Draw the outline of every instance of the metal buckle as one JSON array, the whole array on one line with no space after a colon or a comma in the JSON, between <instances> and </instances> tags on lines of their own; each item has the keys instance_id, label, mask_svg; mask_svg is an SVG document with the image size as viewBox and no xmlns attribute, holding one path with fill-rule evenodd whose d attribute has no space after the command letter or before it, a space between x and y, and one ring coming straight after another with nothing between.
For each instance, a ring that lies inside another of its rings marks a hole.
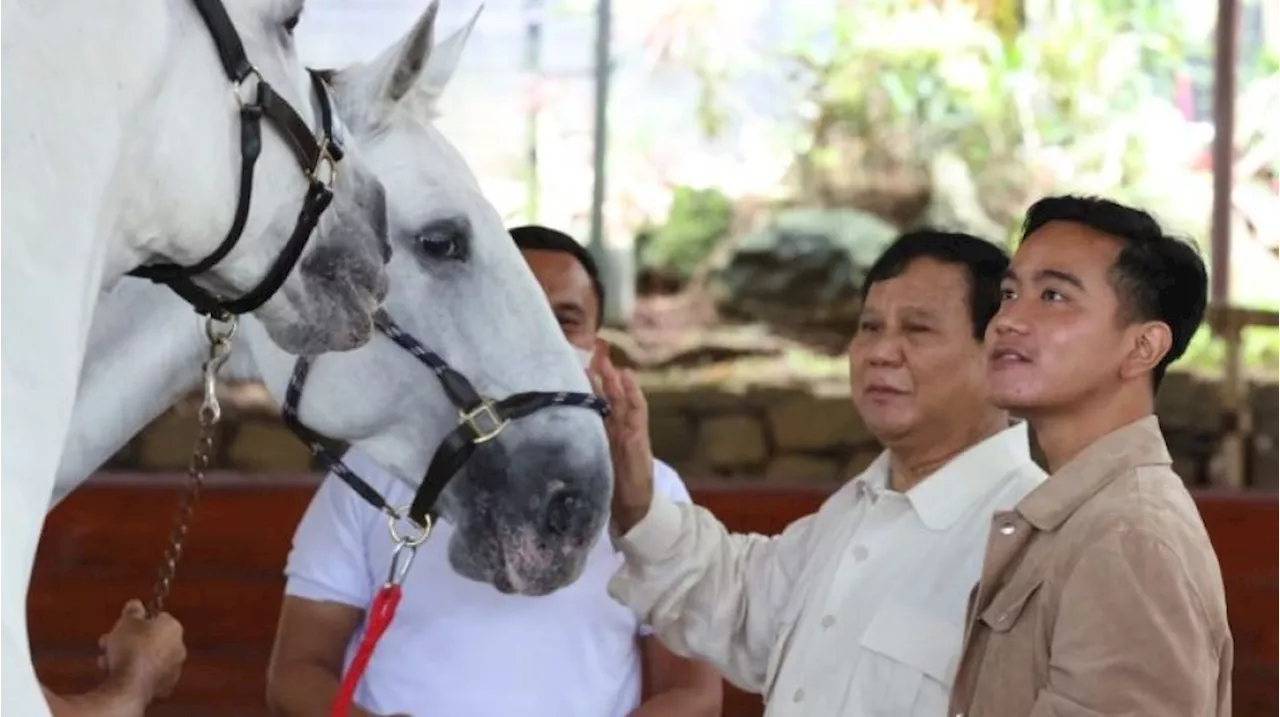
<instances>
[{"instance_id":1,"label":"metal buckle","mask_svg":"<svg viewBox=\"0 0 1280 717\"><path fill-rule=\"evenodd\" d=\"M233 93L235 97L239 108L242 110L247 107L256 106L256 98L253 94L246 95L249 89L256 91L259 85L264 82L259 70L255 67L250 67L249 72L240 80L235 83L233 89ZM250 89L248 82L252 77L255 81Z\"/></svg>"},{"instance_id":2,"label":"metal buckle","mask_svg":"<svg viewBox=\"0 0 1280 717\"><path fill-rule=\"evenodd\" d=\"M238 318L231 314L225 322L213 316L205 317L204 331L209 344L208 356L202 366L204 393L199 415L202 425L214 425L221 419L221 409L217 394L217 373L229 357L238 326Z\"/></svg>"},{"instance_id":3,"label":"metal buckle","mask_svg":"<svg viewBox=\"0 0 1280 717\"><path fill-rule=\"evenodd\" d=\"M397 542L392 554L388 570L386 585L401 585L409 570L416 555L417 546L404 542Z\"/></svg>"},{"instance_id":4,"label":"metal buckle","mask_svg":"<svg viewBox=\"0 0 1280 717\"><path fill-rule=\"evenodd\" d=\"M496 404L490 399L485 398L479 405L469 411L460 411L460 423L468 425L474 433L473 444L481 444L496 438L509 423L510 419L500 418L494 409ZM476 419L482 415L487 416L486 421L490 427L484 429Z\"/></svg>"},{"instance_id":5,"label":"metal buckle","mask_svg":"<svg viewBox=\"0 0 1280 717\"><path fill-rule=\"evenodd\" d=\"M318 183L327 188L332 189L336 181L338 170L338 160L330 153L330 139L326 137L320 143L315 165L307 175L314 182Z\"/></svg>"},{"instance_id":6,"label":"metal buckle","mask_svg":"<svg viewBox=\"0 0 1280 717\"><path fill-rule=\"evenodd\" d=\"M409 505L405 505L398 508L387 511L389 532L394 543L416 549L428 539L434 527L431 515L425 516L426 521L425 525L420 526L414 521L408 518ZM402 520L418 532L401 535L397 527Z\"/></svg>"}]
</instances>

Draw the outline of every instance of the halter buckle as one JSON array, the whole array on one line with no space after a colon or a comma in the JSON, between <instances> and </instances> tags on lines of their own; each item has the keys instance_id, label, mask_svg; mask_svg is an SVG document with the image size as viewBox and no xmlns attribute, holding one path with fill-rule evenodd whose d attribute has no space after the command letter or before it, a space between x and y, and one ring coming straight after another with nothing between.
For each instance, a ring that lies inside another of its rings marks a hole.
<instances>
[{"instance_id":1,"label":"halter buckle","mask_svg":"<svg viewBox=\"0 0 1280 717\"><path fill-rule=\"evenodd\" d=\"M469 426L473 433L472 442L478 445L489 441L497 437L511 421L507 418L500 418L495 409L496 403L491 399L486 398L469 411L460 411L460 423ZM484 416L483 420L477 420Z\"/></svg>"},{"instance_id":2,"label":"halter buckle","mask_svg":"<svg viewBox=\"0 0 1280 717\"><path fill-rule=\"evenodd\" d=\"M236 99L239 109L243 110L247 107L256 106L257 102L256 94L259 87L264 80L257 68L251 66L245 76L234 83L233 93ZM251 78L256 80L250 87L248 82ZM254 94L249 94L250 88Z\"/></svg>"},{"instance_id":3,"label":"halter buckle","mask_svg":"<svg viewBox=\"0 0 1280 717\"><path fill-rule=\"evenodd\" d=\"M326 137L320 142L315 164L308 173L309 179L313 182L320 184L325 187L332 189L336 181L338 170L338 161L331 150L330 139Z\"/></svg>"}]
</instances>

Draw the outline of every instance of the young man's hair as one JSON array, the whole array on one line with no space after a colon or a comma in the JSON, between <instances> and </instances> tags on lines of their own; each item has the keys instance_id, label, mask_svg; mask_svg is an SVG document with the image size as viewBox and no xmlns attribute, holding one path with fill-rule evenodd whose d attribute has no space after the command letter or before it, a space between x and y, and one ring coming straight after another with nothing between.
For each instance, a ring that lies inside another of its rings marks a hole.
<instances>
[{"instance_id":1,"label":"young man's hair","mask_svg":"<svg viewBox=\"0 0 1280 717\"><path fill-rule=\"evenodd\" d=\"M562 232L540 225L524 225L510 229L509 233L520 250L528 250L562 252L573 256L580 264L589 276L598 304L597 327L602 323L605 309L605 295L597 264L586 248L573 238Z\"/></svg>"},{"instance_id":2,"label":"young man's hair","mask_svg":"<svg viewBox=\"0 0 1280 717\"><path fill-rule=\"evenodd\" d=\"M1009 265L1009 256L999 246L973 235L925 228L902 234L878 257L869 269L862 287L861 299L864 303L872 285L894 278L904 273L911 264L920 259L929 259L962 268L969 288L968 302L974 338L982 342L987 326L998 310L1001 302L1001 283Z\"/></svg>"},{"instance_id":3,"label":"young man's hair","mask_svg":"<svg viewBox=\"0 0 1280 717\"><path fill-rule=\"evenodd\" d=\"M1053 196L1039 200L1027 211L1022 230L1022 240L1049 222L1060 221L1083 225L1120 241L1121 249L1109 273L1110 282L1117 296L1125 323L1159 321L1168 325L1172 335L1171 348L1152 371L1152 389L1157 391L1169 365L1182 356L1201 323L1206 310L1208 277L1205 265L1194 243L1168 235L1148 212L1099 197L1075 196Z\"/></svg>"}]
</instances>

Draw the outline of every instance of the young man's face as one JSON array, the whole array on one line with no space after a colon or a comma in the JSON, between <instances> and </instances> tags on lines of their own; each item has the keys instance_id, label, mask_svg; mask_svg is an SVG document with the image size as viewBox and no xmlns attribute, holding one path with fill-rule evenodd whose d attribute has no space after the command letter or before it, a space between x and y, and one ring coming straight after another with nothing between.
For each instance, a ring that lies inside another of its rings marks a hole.
<instances>
[{"instance_id":1,"label":"young man's face","mask_svg":"<svg viewBox=\"0 0 1280 717\"><path fill-rule=\"evenodd\" d=\"M1058 221L1048 223L1025 238L1012 259L1009 273L1003 285L1003 302L986 332L991 392L993 403L1025 417L1041 411L1058 411L1114 390L1121 380L1122 366L1131 354L1134 336L1124 317L1109 274L1122 246L1118 240L1079 224Z\"/></svg>"},{"instance_id":2,"label":"young man's face","mask_svg":"<svg viewBox=\"0 0 1280 717\"><path fill-rule=\"evenodd\" d=\"M522 254L548 298L555 316L569 342L579 348L588 351L593 350L599 319L599 307L588 272L575 257L565 252L538 250L523 250Z\"/></svg>"}]
</instances>

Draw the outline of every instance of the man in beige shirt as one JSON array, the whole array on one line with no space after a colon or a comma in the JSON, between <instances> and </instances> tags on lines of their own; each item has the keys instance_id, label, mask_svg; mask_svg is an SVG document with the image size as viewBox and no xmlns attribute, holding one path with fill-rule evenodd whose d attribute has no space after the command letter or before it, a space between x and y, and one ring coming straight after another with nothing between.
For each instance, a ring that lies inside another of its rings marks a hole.
<instances>
[{"instance_id":1,"label":"man in beige shirt","mask_svg":"<svg viewBox=\"0 0 1280 717\"><path fill-rule=\"evenodd\" d=\"M1022 241L1005 280L1002 307L987 331L993 401L1028 419L1048 462L1052 476L1011 510L994 516L981 581L971 599L965 645L948 714L978 717L1230 716L1232 648L1219 566L1195 504L1175 473L1153 410L1154 395L1169 365L1182 355L1202 319L1206 304L1206 270L1194 247L1166 235L1147 213L1100 199L1055 196L1039 201L1027 212Z\"/></svg>"},{"instance_id":2,"label":"man in beige shirt","mask_svg":"<svg viewBox=\"0 0 1280 717\"><path fill-rule=\"evenodd\" d=\"M869 268L860 323L848 349L853 400L865 423L888 449L865 471L836 492L817 513L795 522L777 537L729 534L713 514L698 506L676 504L653 491L644 399L629 374L617 375L598 352L596 362L614 410L607 423L614 452L615 484L612 525L626 564L610 581L610 593L647 622L674 653L706 659L738 686L765 695L769 715L939 717L946 709L961 644L967 596L979 575L989 519L995 511L1012 507L1043 480L1044 474L1031 460L1025 424L1010 425L1008 414L988 403L986 354L981 337L999 302L999 283L1008 265L1002 249L973 236L922 230L901 237Z\"/></svg>"}]
</instances>

